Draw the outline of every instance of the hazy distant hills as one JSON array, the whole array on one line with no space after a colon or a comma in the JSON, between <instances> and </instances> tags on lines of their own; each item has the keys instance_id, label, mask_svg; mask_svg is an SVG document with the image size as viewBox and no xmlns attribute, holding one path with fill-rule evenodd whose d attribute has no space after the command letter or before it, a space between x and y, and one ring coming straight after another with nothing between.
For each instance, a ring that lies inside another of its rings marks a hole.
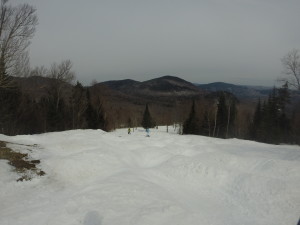
<instances>
[{"instance_id":1,"label":"hazy distant hills","mask_svg":"<svg viewBox=\"0 0 300 225\"><path fill-rule=\"evenodd\" d=\"M237 98L242 99L254 99L263 98L267 97L270 92L272 89L271 87L255 86L249 86L237 85L221 82L213 82L215 83L203 84L195 84L195 86L199 87L199 88L209 92L224 91L230 92L230 93L234 94Z\"/></svg>"},{"instance_id":2,"label":"hazy distant hills","mask_svg":"<svg viewBox=\"0 0 300 225\"><path fill-rule=\"evenodd\" d=\"M193 84L187 81L177 77L171 76L164 76L155 79L147 80L149 81L140 82L128 79L125 80L107 81L99 84L104 85L110 89L118 92L124 94L132 96L141 96L145 97L149 96L164 97L191 97L195 96L204 95L212 92L225 91L229 92L233 94L239 99L251 99L255 100L259 98L266 98L272 89L271 87L254 86L250 86L236 85L222 82L218 82L206 84Z\"/></svg>"},{"instance_id":3,"label":"hazy distant hills","mask_svg":"<svg viewBox=\"0 0 300 225\"><path fill-rule=\"evenodd\" d=\"M140 103L151 100L152 101L164 102L176 99L189 99L207 95L212 92L225 91L232 93L240 100L256 100L259 98L266 98L272 89L272 87L236 85L222 82L218 82L206 84L194 84L178 77L168 75L153 79L141 82L129 79L109 81L98 83L92 86L93 92L104 92L105 95L109 97L125 99L131 102L140 102ZM15 79L26 93L38 99L46 93L52 80L44 77L33 77Z\"/></svg>"}]
</instances>

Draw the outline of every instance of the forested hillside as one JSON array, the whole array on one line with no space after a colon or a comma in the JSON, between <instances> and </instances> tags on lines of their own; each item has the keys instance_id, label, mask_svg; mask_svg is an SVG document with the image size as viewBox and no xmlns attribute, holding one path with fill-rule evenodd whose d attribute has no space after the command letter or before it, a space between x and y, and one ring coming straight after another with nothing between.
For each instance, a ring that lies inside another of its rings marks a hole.
<instances>
[{"instance_id":1,"label":"forested hillside","mask_svg":"<svg viewBox=\"0 0 300 225\"><path fill-rule=\"evenodd\" d=\"M148 103L150 113L156 125L169 125L178 124L183 127L183 134L195 134L223 138L239 138L248 139L271 143L299 143L299 138L300 104L295 91L291 92L288 87L274 88L268 97L259 99L255 102L239 99L231 93L223 91L213 92L204 91L183 80L172 77L164 77L156 79L155 82L143 82L152 86L141 84L136 86L136 82L126 82L120 81L118 86L118 81L101 83L85 87L78 82L74 84L48 76L33 76L26 78L11 78L12 88L0 88L1 114L0 122L1 132L8 135L23 134L29 134L76 129L101 129L109 131L122 127L134 127L141 126L145 107ZM186 92L187 88L192 91Z\"/></svg>"}]
</instances>

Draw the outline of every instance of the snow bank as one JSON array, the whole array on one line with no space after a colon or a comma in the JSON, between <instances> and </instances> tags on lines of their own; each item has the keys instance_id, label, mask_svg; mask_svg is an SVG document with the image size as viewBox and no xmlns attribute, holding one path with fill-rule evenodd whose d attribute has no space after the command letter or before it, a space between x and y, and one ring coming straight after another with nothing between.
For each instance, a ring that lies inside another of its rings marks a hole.
<instances>
[{"instance_id":1,"label":"snow bank","mask_svg":"<svg viewBox=\"0 0 300 225\"><path fill-rule=\"evenodd\" d=\"M11 148L29 153L32 158L41 160L40 166L47 175L43 177L37 177L30 181L22 182L15 182L16 175L4 160L0 160L0 225L30 225L34 224L65 225L75 225L79 224L90 225L157 225L181 225L185 224L192 225L225 225L269 225L296 224L299 218L300 200L300 150L298 146L278 146L234 139L226 140L190 135L183 136L165 132L165 126L151 131L151 138L145 137L145 132L141 129L136 130L129 136L125 128L111 133L106 133L100 130L81 130L61 132L38 135L8 137L0 134L0 139L24 145L10 144Z\"/></svg>"}]
</instances>

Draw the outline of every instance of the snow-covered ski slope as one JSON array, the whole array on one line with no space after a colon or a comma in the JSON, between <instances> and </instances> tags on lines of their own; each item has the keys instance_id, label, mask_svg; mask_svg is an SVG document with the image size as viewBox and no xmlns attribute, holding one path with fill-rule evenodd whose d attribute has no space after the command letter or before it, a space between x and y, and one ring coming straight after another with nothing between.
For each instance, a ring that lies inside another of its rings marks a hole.
<instances>
[{"instance_id":1,"label":"snow-covered ski slope","mask_svg":"<svg viewBox=\"0 0 300 225\"><path fill-rule=\"evenodd\" d=\"M234 139L225 140L191 135L184 136L165 132L166 128L162 127L158 130L151 130L149 139L141 128L129 135L126 128L109 133L98 130L79 130L35 135L8 137L0 134L0 140L29 145L37 144L37 146L30 146L11 144L9 146L19 151L29 153L32 158L41 160L39 167L48 175L41 177L35 177L31 181L15 182L18 176L4 160L0 160L0 225L7 225L173 225L296 225L300 215L300 147L283 145L278 146Z\"/></svg>"}]
</instances>

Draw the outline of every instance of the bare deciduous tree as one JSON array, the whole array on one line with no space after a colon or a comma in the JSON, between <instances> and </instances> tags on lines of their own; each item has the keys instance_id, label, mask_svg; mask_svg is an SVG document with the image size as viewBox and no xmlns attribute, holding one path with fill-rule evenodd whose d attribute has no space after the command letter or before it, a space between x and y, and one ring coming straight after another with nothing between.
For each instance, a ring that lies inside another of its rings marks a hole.
<instances>
[{"instance_id":1,"label":"bare deciduous tree","mask_svg":"<svg viewBox=\"0 0 300 225\"><path fill-rule=\"evenodd\" d=\"M72 62L69 60L63 60L60 64L54 63L52 65L49 72L49 78L50 78L63 82L67 83L71 83L75 78L75 75L73 71L71 71L72 67Z\"/></svg>"},{"instance_id":2,"label":"bare deciduous tree","mask_svg":"<svg viewBox=\"0 0 300 225\"><path fill-rule=\"evenodd\" d=\"M13 71L15 66L19 61L22 56L26 50L30 43L30 39L33 37L37 23L36 9L31 6L27 4L20 4L16 6L8 5L8 0L1 0L0 7L0 87L8 87L10 84L9 80L9 76L13 75Z\"/></svg>"},{"instance_id":3,"label":"bare deciduous tree","mask_svg":"<svg viewBox=\"0 0 300 225\"><path fill-rule=\"evenodd\" d=\"M47 77L49 73L47 68L43 66L39 66L41 67L35 67L32 71L31 69L30 76L34 76Z\"/></svg>"},{"instance_id":4,"label":"bare deciduous tree","mask_svg":"<svg viewBox=\"0 0 300 225\"><path fill-rule=\"evenodd\" d=\"M298 89L296 90L300 90L300 55L299 50L295 49L285 55L281 60L284 68L283 74L286 76L281 78L278 80L284 83L286 83L287 82L289 86Z\"/></svg>"},{"instance_id":5,"label":"bare deciduous tree","mask_svg":"<svg viewBox=\"0 0 300 225\"><path fill-rule=\"evenodd\" d=\"M56 98L56 108L58 111L59 103L60 99L61 101L63 90L66 84L70 84L74 81L75 77L75 73L71 70L72 68L72 64L70 60L65 60L60 63L61 64L53 63L49 71L48 76L50 78L52 78L53 83L51 92L55 92L54 95Z\"/></svg>"},{"instance_id":6,"label":"bare deciduous tree","mask_svg":"<svg viewBox=\"0 0 300 225\"><path fill-rule=\"evenodd\" d=\"M93 86L97 84L99 82L95 79L93 79L90 84L90 86Z\"/></svg>"},{"instance_id":7,"label":"bare deciduous tree","mask_svg":"<svg viewBox=\"0 0 300 225\"><path fill-rule=\"evenodd\" d=\"M11 74L12 76L23 77L29 77L31 73L30 62L29 58L29 54L28 51L23 52L25 53L20 54L20 55L16 61L16 62L13 68L12 69Z\"/></svg>"}]
</instances>

